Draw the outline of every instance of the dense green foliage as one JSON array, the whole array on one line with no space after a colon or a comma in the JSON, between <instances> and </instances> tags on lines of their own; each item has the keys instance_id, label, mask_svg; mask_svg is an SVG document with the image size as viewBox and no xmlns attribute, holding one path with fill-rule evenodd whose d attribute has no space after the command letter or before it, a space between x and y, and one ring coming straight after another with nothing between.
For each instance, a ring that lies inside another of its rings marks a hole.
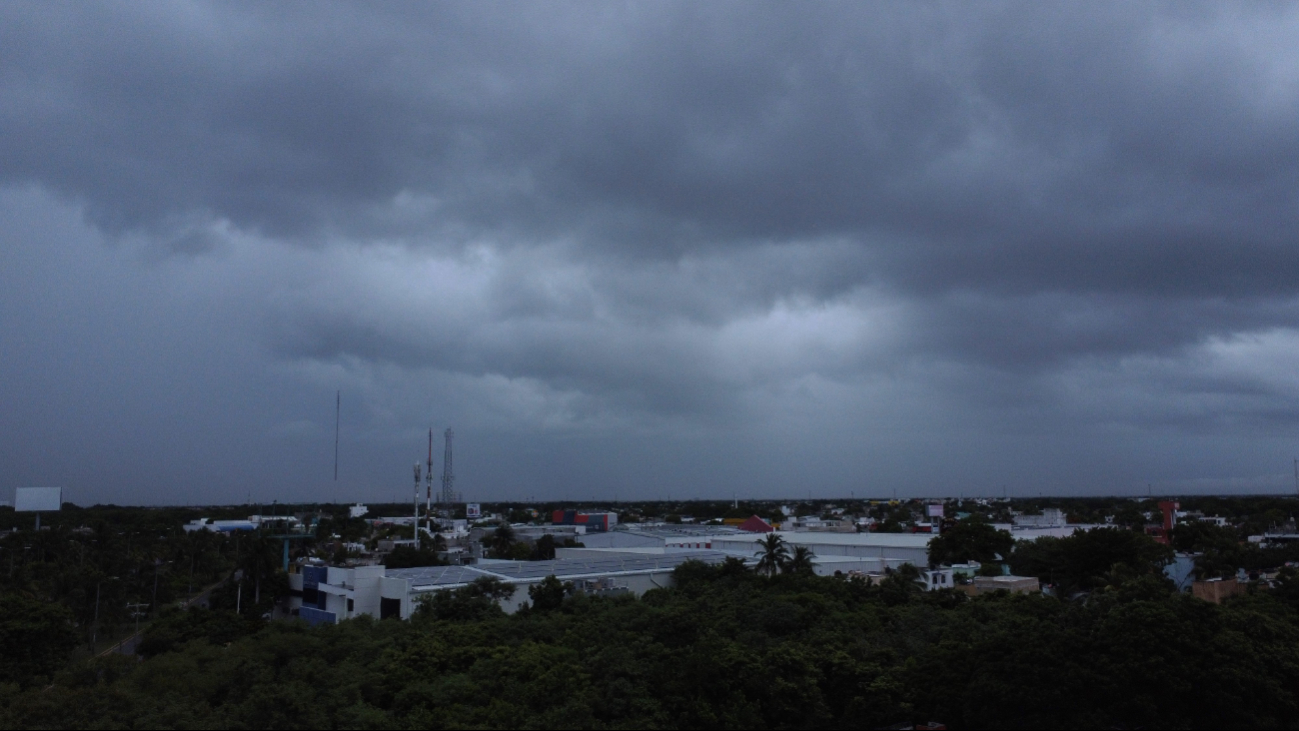
<instances>
[{"instance_id":1,"label":"dense green foliage","mask_svg":"<svg viewBox=\"0 0 1299 731\"><path fill-rule=\"evenodd\" d=\"M1042 582L1057 586L1062 596L1130 582L1137 579L1163 582L1163 568L1172 557L1172 551L1144 534L1119 528L1099 528L1080 532L1064 538L1047 537L1017 544L1009 559L1012 570L1017 575L1038 577Z\"/></svg>"},{"instance_id":2,"label":"dense green foliage","mask_svg":"<svg viewBox=\"0 0 1299 731\"><path fill-rule=\"evenodd\" d=\"M489 580L428 598L411 622L359 620L318 628L260 619L274 598L286 592L280 541L269 533L227 536L178 530L200 512L187 509L68 508L44 521L49 530L30 531L31 518L0 509L0 520L25 528L0 538L0 727L869 727L934 720L956 727L1288 727L1299 723L1299 571L1285 567L1271 592L1256 590L1217 607L1174 592L1160 570L1171 552L1138 530L1151 518L1154 501L1100 498L1068 501L1045 499L1015 508L1063 507L1073 516L1120 526L1007 547L985 521L1005 518L1007 503L965 507L971 515L934 543L942 561L1006 557L1012 570L1055 586L1056 596L967 596L951 591L923 593L910 565L877 583L810 576L796 546L765 546L770 572L756 573L733 560L716 567L688 563L677 570L677 586L642 597L589 598L554 579L530 587L526 608L507 617L496 603L515 588ZM1182 506L1230 518L1234 526L1182 523L1172 534L1174 549L1197 552L1200 575L1223 575L1299 561L1299 546L1260 547L1244 537L1288 524L1294 500L1185 498ZM99 587L101 639L112 625L128 632L130 601L155 604L139 660L119 656L86 660ZM328 555L362 534L343 506L322 506L320 540L293 543L291 555ZM641 504L638 514L725 515L729 510L767 514L770 504ZM554 541L527 542L492 528L502 554L536 559L553 555ZM228 581L210 595L211 610L172 608L191 591L231 576L238 568L244 581ZM862 510L899 526L923 504L862 504ZM245 516L248 506L200 513L213 519ZM828 505L796 505L799 514L828 513ZM396 505L373 513L400 514Z\"/></svg>"},{"instance_id":3,"label":"dense green foliage","mask_svg":"<svg viewBox=\"0 0 1299 731\"><path fill-rule=\"evenodd\" d=\"M11 602L21 597L60 608L66 613L60 621L74 628L79 642L86 646L93 635L103 638L132 621L130 604L146 604L155 609L172 603L228 574L250 555L227 537L207 532L185 534L180 527L189 514L180 510L131 510L113 507L86 509L66 506L63 512L46 515L41 532L31 530L32 515L21 514L23 529L0 536L0 596ZM60 659L66 662L71 646L56 642ZM13 511L0 511L0 517L18 522Z\"/></svg>"},{"instance_id":4,"label":"dense green foliage","mask_svg":"<svg viewBox=\"0 0 1299 731\"><path fill-rule=\"evenodd\" d=\"M514 586L508 585L495 578L482 577L461 590L436 592L425 597L418 607L415 615L417 619L433 618L437 620L455 622L469 622L505 616L497 602L512 597L516 590Z\"/></svg>"},{"instance_id":5,"label":"dense green foliage","mask_svg":"<svg viewBox=\"0 0 1299 731\"><path fill-rule=\"evenodd\" d=\"M1289 726L1299 721L1298 605L1283 588L1275 596L1253 595L1217 607L1170 591L1137 574L1081 601L999 594L971 600L955 592L922 593L906 575L889 576L880 584L786 573L766 578L732 562L716 567L688 563L677 571L677 587L649 592L641 599L567 596L557 581L529 593L535 606L508 617L491 600L509 589L490 582L436 595L409 622L360 620L312 629L297 623L257 623L214 612L179 613L160 622L143 663L110 658L59 674L52 689L4 690L0 720L5 726L111 727L622 728L860 728L937 719L954 727L1121 727L1186 728ZM1144 545L1115 564L1138 568L1145 562ZM1074 544L1051 549L1072 566Z\"/></svg>"},{"instance_id":6,"label":"dense green foliage","mask_svg":"<svg viewBox=\"0 0 1299 731\"><path fill-rule=\"evenodd\" d=\"M934 565L964 563L971 561L986 563L1005 560L1010 556L1015 541L1009 532L998 529L981 519L959 520L929 543L929 562Z\"/></svg>"},{"instance_id":7,"label":"dense green foliage","mask_svg":"<svg viewBox=\"0 0 1299 731\"><path fill-rule=\"evenodd\" d=\"M149 627L137 650L145 658L180 649L185 643L201 639L215 645L225 645L243 636L255 633L265 625L265 621L249 618L227 610L203 610L192 608L186 610L169 612Z\"/></svg>"},{"instance_id":8,"label":"dense green foliage","mask_svg":"<svg viewBox=\"0 0 1299 731\"><path fill-rule=\"evenodd\" d=\"M383 563L387 568L403 568L446 565L447 561L440 558L437 547L422 546L418 549L412 546L401 545L395 548L384 558Z\"/></svg>"},{"instance_id":9,"label":"dense green foliage","mask_svg":"<svg viewBox=\"0 0 1299 731\"><path fill-rule=\"evenodd\" d=\"M37 677L44 677L63 667L67 656L79 642L78 633L74 630L72 613L65 607L45 603L15 591L0 595L0 661L0 683L26 683Z\"/></svg>"}]
</instances>

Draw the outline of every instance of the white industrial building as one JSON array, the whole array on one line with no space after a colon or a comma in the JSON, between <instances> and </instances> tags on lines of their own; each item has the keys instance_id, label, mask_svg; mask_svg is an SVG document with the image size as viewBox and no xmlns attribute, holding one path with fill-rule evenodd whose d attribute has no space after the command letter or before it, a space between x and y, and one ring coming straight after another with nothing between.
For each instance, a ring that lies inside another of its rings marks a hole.
<instances>
[{"instance_id":1,"label":"white industrial building","mask_svg":"<svg viewBox=\"0 0 1299 731\"><path fill-rule=\"evenodd\" d=\"M872 559L893 569L907 562L921 568L928 565L928 544L937 534L805 532L778 531L774 534L780 536L790 548L801 546L809 548L819 559L842 558ZM734 535L718 537L712 541L712 547L717 550L740 554L747 552L751 555L758 550L757 544L768 534L739 533Z\"/></svg>"},{"instance_id":2,"label":"white industrial building","mask_svg":"<svg viewBox=\"0 0 1299 731\"><path fill-rule=\"evenodd\" d=\"M638 596L654 588L666 588L672 584L672 572L679 565L692 559L714 564L724 561L728 554L714 551L690 551L653 555L609 553L591 558L566 558L547 561L492 561L473 565L388 569L382 566L337 567L305 566L289 577L292 594L290 609L310 623L331 623L365 614L379 618L399 617L407 620L414 612L421 597L437 591L462 588L483 577L495 578L515 589L514 594L499 603L506 612L513 613L528 599L528 588L553 575L561 581L596 587L602 593L627 593Z\"/></svg>"},{"instance_id":3,"label":"white industrial building","mask_svg":"<svg viewBox=\"0 0 1299 731\"><path fill-rule=\"evenodd\" d=\"M819 576L840 573L880 574L908 563L921 567L928 565L928 545L934 534L855 533L789 531L776 531L789 547L806 547L812 551L814 572ZM769 533L754 533L723 526L651 526L586 536L581 540L585 548L560 548L555 554L561 558L595 558L601 555L663 555L698 550L718 551L747 561L753 559L760 550L758 543Z\"/></svg>"},{"instance_id":4,"label":"white industrial building","mask_svg":"<svg viewBox=\"0 0 1299 731\"><path fill-rule=\"evenodd\" d=\"M290 578L293 595L291 608L309 622L333 622L365 614L380 618L410 618L422 597L437 591L461 588L482 577L495 578L515 589L514 594L500 603L505 612L513 612L528 599L527 589L550 576L581 586L599 586L601 592L627 593L638 596L651 589L671 586L673 569L690 559L715 564L735 557L753 566L766 533L750 533L727 526L664 526L646 526L580 535L584 548L557 548L555 561L481 561L473 565L388 569L382 566L342 567L305 566ZM777 531L788 547L806 547L814 553L813 570L818 575L880 575L909 563L923 569L928 565L928 545L934 534L861 533ZM926 589L946 588L954 583L951 568L923 572Z\"/></svg>"},{"instance_id":5,"label":"white industrial building","mask_svg":"<svg viewBox=\"0 0 1299 731\"><path fill-rule=\"evenodd\" d=\"M675 549L711 549L713 539L720 537L759 535L741 532L736 528L728 526L697 526L664 524L632 527L623 526L611 531L587 534L580 539L584 547L594 549L662 548Z\"/></svg>"}]
</instances>

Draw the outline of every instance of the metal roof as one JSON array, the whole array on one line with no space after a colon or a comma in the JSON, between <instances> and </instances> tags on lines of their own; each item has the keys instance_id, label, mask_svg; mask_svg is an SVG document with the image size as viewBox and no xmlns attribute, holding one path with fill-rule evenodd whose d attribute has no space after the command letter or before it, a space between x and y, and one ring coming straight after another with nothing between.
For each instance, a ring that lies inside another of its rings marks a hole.
<instances>
[{"instance_id":1,"label":"metal roof","mask_svg":"<svg viewBox=\"0 0 1299 731\"><path fill-rule=\"evenodd\" d=\"M774 534L784 539L786 543L793 545L828 545L903 548L924 548L937 534L881 533L851 533L808 531L778 531ZM747 542L756 543L772 533L743 533L735 536L718 537L713 542Z\"/></svg>"},{"instance_id":2,"label":"metal roof","mask_svg":"<svg viewBox=\"0 0 1299 731\"><path fill-rule=\"evenodd\" d=\"M485 575L470 566L431 566L410 568L385 570L385 577L406 579L413 585L459 584L471 582Z\"/></svg>"},{"instance_id":3,"label":"metal roof","mask_svg":"<svg viewBox=\"0 0 1299 731\"><path fill-rule=\"evenodd\" d=\"M701 550L655 555L623 555L606 558L589 558L485 564L481 565L424 567L386 570L385 577L408 580L413 588L449 587L466 584L482 577L493 577L509 583L531 583L552 575L562 580L671 570L686 561L699 560L708 563L721 563L729 556L725 552Z\"/></svg>"},{"instance_id":4,"label":"metal roof","mask_svg":"<svg viewBox=\"0 0 1299 731\"><path fill-rule=\"evenodd\" d=\"M707 536L723 535L728 536L740 533L737 527L721 525L687 525L667 524L657 525L625 524L618 527L617 532L626 532L640 535L664 538Z\"/></svg>"}]
</instances>

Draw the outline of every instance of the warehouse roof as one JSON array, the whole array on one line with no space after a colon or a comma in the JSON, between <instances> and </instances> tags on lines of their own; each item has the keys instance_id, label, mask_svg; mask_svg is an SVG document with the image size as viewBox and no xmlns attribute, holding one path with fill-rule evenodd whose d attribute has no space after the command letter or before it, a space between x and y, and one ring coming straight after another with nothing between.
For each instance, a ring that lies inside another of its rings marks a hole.
<instances>
[{"instance_id":1,"label":"warehouse roof","mask_svg":"<svg viewBox=\"0 0 1299 731\"><path fill-rule=\"evenodd\" d=\"M937 534L884 533L851 533L808 531L778 531L774 533L792 545L808 545L813 544L828 545L875 546L901 548L925 548ZM719 537L714 541L738 541L757 542L765 539L767 534L739 533L733 536Z\"/></svg>"},{"instance_id":2,"label":"warehouse roof","mask_svg":"<svg viewBox=\"0 0 1299 731\"><path fill-rule=\"evenodd\" d=\"M483 577L493 577L508 583L531 583L552 575L562 580L671 570L688 560L699 560L708 563L720 563L728 557L725 552L700 550L666 554L640 555L623 555L606 558L589 558L483 564L479 565L425 567L387 570L384 575L389 578L406 579L415 589L448 588L466 584Z\"/></svg>"}]
</instances>

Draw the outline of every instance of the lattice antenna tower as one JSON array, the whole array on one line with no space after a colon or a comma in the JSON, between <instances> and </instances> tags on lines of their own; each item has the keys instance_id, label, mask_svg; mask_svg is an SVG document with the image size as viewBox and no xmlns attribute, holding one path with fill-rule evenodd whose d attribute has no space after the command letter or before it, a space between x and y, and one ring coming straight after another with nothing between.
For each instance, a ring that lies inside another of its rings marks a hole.
<instances>
[{"instance_id":1,"label":"lattice antenna tower","mask_svg":"<svg viewBox=\"0 0 1299 731\"><path fill-rule=\"evenodd\" d=\"M452 447L454 434L453 430L448 428L445 433L444 468L442 478L442 491L440 502L447 505L462 502L461 495L454 490L454 479Z\"/></svg>"}]
</instances>

